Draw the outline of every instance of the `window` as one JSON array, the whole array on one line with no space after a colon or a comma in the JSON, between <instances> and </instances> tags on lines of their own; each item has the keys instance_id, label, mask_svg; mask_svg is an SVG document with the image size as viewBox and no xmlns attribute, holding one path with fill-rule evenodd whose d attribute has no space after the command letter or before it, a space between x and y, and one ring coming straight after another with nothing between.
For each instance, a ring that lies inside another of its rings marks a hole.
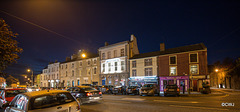
<instances>
[{"instance_id":1,"label":"window","mask_svg":"<svg viewBox=\"0 0 240 112\"><path fill-rule=\"evenodd\" d=\"M67 68L67 63L66 65L66 70Z\"/></svg>"},{"instance_id":2,"label":"window","mask_svg":"<svg viewBox=\"0 0 240 112\"><path fill-rule=\"evenodd\" d=\"M72 87L74 87L74 81L72 81Z\"/></svg>"},{"instance_id":3,"label":"window","mask_svg":"<svg viewBox=\"0 0 240 112\"><path fill-rule=\"evenodd\" d=\"M105 64L103 64L103 71L101 72L105 72Z\"/></svg>"},{"instance_id":4,"label":"window","mask_svg":"<svg viewBox=\"0 0 240 112\"><path fill-rule=\"evenodd\" d=\"M124 71L125 62L123 61L121 61L121 70Z\"/></svg>"},{"instance_id":5,"label":"window","mask_svg":"<svg viewBox=\"0 0 240 112\"><path fill-rule=\"evenodd\" d=\"M74 76L74 70L72 70L72 76Z\"/></svg>"},{"instance_id":6,"label":"window","mask_svg":"<svg viewBox=\"0 0 240 112\"><path fill-rule=\"evenodd\" d=\"M170 75L176 75L177 73L177 67L170 67Z\"/></svg>"},{"instance_id":7,"label":"window","mask_svg":"<svg viewBox=\"0 0 240 112\"><path fill-rule=\"evenodd\" d=\"M111 54L110 50L107 54L107 58L110 59L111 58Z\"/></svg>"},{"instance_id":8,"label":"window","mask_svg":"<svg viewBox=\"0 0 240 112\"><path fill-rule=\"evenodd\" d=\"M86 85L88 83L88 79L84 79Z\"/></svg>"},{"instance_id":9,"label":"window","mask_svg":"<svg viewBox=\"0 0 240 112\"><path fill-rule=\"evenodd\" d=\"M136 61L132 61L132 68L136 68Z\"/></svg>"},{"instance_id":10,"label":"window","mask_svg":"<svg viewBox=\"0 0 240 112\"><path fill-rule=\"evenodd\" d=\"M67 70L66 72L66 78L67 76Z\"/></svg>"},{"instance_id":11,"label":"window","mask_svg":"<svg viewBox=\"0 0 240 112\"><path fill-rule=\"evenodd\" d=\"M58 73L57 75L57 79L59 79Z\"/></svg>"},{"instance_id":12,"label":"window","mask_svg":"<svg viewBox=\"0 0 240 112\"><path fill-rule=\"evenodd\" d=\"M87 63L89 67L90 64L90 60L89 59Z\"/></svg>"},{"instance_id":13,"label":"window","mask_svg":"<svg viewBox=\"0 0 240 112\"><path fill-rule=\"evenodd\" d=\"M94 64L98 63L97 62L95 58L94 60Z\"/></svg>"},{"instance_id":14,"label":"window","mask_svg":"<svg viewBox=\"0 0 240 112\"><path fill-rule=\"evenodd\" d=\"M198 74L198 65L190 65L190 73L193 74Z\"/></svg>"},{"instance_id":15,"label":"window","mask_svg":"<svg viewBox=\"0 0 240 112\"><path fill-rule=\"evenodd\" d=\"M121 49L121 56L122 56L126 55L124 53L124 49Z\"/></svg>"},{"instance_id":16,"label":"window","mask_svg":"<svg viewBox=\"0 0 240 112\"><path fill-rule=\"evenodd\" d=\"M198 57L197 53L193 54L190 54L190 62L198 62L197 57L198 59L197 55Z\"/></svg>"},{"instance_id":17,"label":"window","mask_svg":"<svg viewBox=\"0 0 240 112\"><path fill-rule=\"evenodd\" d=\"M118 65L117 67L117 62L115 62L115 71L117 71L117 69Z\"/></svg>"},{"instance_id":18,"label":"window","mask_svg":"<svg viewBox=\"0 0 240 112\"><path fill-rule=\"evenodd\" d=\"M72 68L74 68L74 63L72 63Z\"/></svg>"},{"instance_id":19,"label":"window","mask_svg":"<svg viewBox=\"0 0 240 112\"><path fill-rule=\"evenodd\" d=\"M114 50L114 58L117 57L117 50Z\"/></svg>"},{"instance_id":20,"label":"window","mask_svg":"<svg viewBox=\"0 0 240 112\"><path fill-rule=\"evenodd\" d=\"M82 62L79 63L80 67L82 66Z\"/></svg>"},{"instance_id":21,"label":"window","mask_svg":"<svg viewBox=\"0 0 240 112\"><path fill-rule=\"evenodd\" d=\"M132 71L132 77L133 77L137 76L136 71L136 69L135 69L133 70Z\"/></svg>"},{"instance_id":22,"label":"window","mask_svg":"<svg viewBox=\"0 0 240 112\"><path fill-rule=\"evenodd\" d=\"M109 73L111 70L111 63L108 63Z\"/></svg>"},{"instance_id":23,"label":"window","mask_svg":"<svg viewBox=\"0 0 240 112\"><path fill-rule=\"evenodd\" d=\"M96 74L96 72L97 68L95 66L94 70L94 74Z\"/></svg>"},{"instance_id":24,"label":"window","mask_svg":"<svg viewBox=\"0 0 240 112\"><path fill-rule=\"evenodd\" d=\"M102 59L105 59L105 53L102 53Z\"/></svg>"},{"instance_id":25,"label":"window","mask_svg":"<svg viewBox=\"0 0 240 112\"><path fill-rule=\"evenodd\" d=\"M88 72L87 72L89 76L91 73L91 69L88 69Z\"/></svg>"},{"instance_id":26,"label":"window","mask_svg":"<svg viewBox=\"0 0 240 112\"><path fill-rule=\"evenodd\" d=\"M77 80L77 84L79 87L80 83L80 80Z\"/></svg>"},{"instance_id":27,"label":"window","mask_svg":"<svg viewBox=\"0 0 240 112\"><path fill-rule=\"evenodd\" d=\"M152 59L151 58L149 59L144 59L144 62L145 66L151 66L152 64Z\"/></svg>"},{"instance_id":28,"label":"window","mask_svg":"<svg viewBox=\"0 0 240 112\"><path fill-rule=\"evenodd\" d=\"M176 64L176 56L170 56L169 59L170 57L169 61L170 59L170 64Z\"/></svg>"},{"instance_id":29,"label":"window","mask_svg":"<svg viewBox=\"0 0 240 112\"><path fill-rule=\"evenodd\" d=\"M145 68L145 76L152 76L152 68Z\"/></svg>"}]
</instances>

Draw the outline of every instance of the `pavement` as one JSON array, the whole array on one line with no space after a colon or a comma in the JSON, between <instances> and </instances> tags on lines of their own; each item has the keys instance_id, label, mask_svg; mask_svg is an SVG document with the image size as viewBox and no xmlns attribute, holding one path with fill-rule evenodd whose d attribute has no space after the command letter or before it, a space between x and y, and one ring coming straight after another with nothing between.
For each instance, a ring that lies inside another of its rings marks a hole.
<instances>
[{"instance_id":1,"label":"pavement","mask_svg":"<svg viewBox=\"0 0 240 112\"><path fill-rule=\"evenodd\" d=\"M209 112L226 112L224 111L239 112L240 110L240 97L239 99L240 92L232 92L221 90L214 90L214 93L222 93L221 95L217 95L199 96L183 96L177 97L149 96L127 95L103 95L103 101L99 103L97 103L85 104L81 106L82 112L158 112L162 111L171 112L175 111L180 112L204 112L202 111Z\"/></svg>"}]
</instances>

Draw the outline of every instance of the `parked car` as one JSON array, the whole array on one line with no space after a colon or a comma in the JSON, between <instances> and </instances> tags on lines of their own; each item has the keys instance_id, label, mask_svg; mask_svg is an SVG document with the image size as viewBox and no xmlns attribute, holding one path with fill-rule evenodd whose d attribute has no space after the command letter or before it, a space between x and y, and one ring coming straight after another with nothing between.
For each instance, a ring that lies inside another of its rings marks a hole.
<instances>
[{"instance_id":1,"label":"parked car","mask_svg":"<svg viewBox=\"0 0 240 112\"><path fill-rule=\"evenodd\" d=\"M83 86L88 86L92 87L94 85L90 84L80 84Z\"/></svg>"},{"instance_id":2,"label":"parked car","mask_svg":"<svg viewBox=\"0 0 240 112\"><path fill-rule=\"evenodd\" d=\"M98 90L96 90L96 89L89 86L79 86L75 87L71 87L66 90L69 91L80 103L81 104L94 102L98 102L102 100L102 92Z\"/></svg>"},{"instance_id":3,"label":"parked car","mask_svg":"<svg viewBox=\"0 0 240 112\"><path fill-rule=\"evenodd\" d=\"M21 93L24 93L28 91L25 89L17 88L15 89L8 89L2 90L1 94L0 95L0 108L2 108L4 104L5 104L12 101L13 98L17 95Z\"/></svg>"},{"instance_id":4,"label":"parked car","mask_svg":"<svg viewBox=\"0 0 240 112\"><path fill-rule=\"evenodd\" d=\"M36 91L40 91L40 89L36 87L28 87L27 90L29 92Z\"/></svg>"},{"instance_id":5,"label":"parked car","mask_svg":"<svg viewBox=\"0 0 240 112\"><path fill-rule=\"evenodd\" d=\"M98 89L96 90L102 91L102 86L100 85L94 85L93 88Z\"/></svg>"},{"instance_id":6,"label":"parked car","mask_svg":"<svg viewBox=\"0 0 240 112\"><path fill-rule=\"evenodd\" d=\"M140 87L138 86L129 86L127 89L126 93L128 94L132 94L137 95L139 94Z\"/></svg>"},{"instance_id":7,"label":"parked car","mask_svg":"<svg viewBox=\"0 0 240 112\"><path fill-rule=\"evenodd\" d=\"M112 85L103 85L102 87L102 91L101 92L105 94L113 94L112 89L113 91L114 86Z\"/></svg>"},{"instance_id":8,"label":"parked car","mask_svg":"<svg viewBox=\"0 0 240 112\"><path fill-rule=\"evenodd\" d=\"M142 88L140 89L140 93L139 91L140 96L145 95L150 95L154 96L155 94L159 95L160 93L160 92L159 88L157 84L144 84Z\"/></svg>"},{"instance_id":9,"label":"parked car","mask_svg":"<svg viewBox=\"0 0 240 112\"><path fill-rule=\"evenodd\" d=\"M80 112L80 105L78 101L67 91L59 90L44 90L42 91L38 91L30 92L19 94L9 103L5 105L6 107L5 112L29 112L27 111L34 112L76 112Z\"/></svg>"},{"instance_id":10,"label":"parked car","mask_svg":"<svg viewBox=\"0 0 240 112\"><path fill-rule=\"evenodd\" d=\"M122 95L126 94L126 90L127 86L117 86L113 88L112 93L116 95L117 94L121 93Z\"/></svg>"},{"instance_id":11,"label":"parked car","mask_svg":"<svg viewBox=\"0 0 240 112\"><path fill-rule=\"evenodd\" d=\"M179 96L180 95L180 91L177 85L166 85L166 87L164 89L164 96L171 95Z\"/></svg>"}]
</instances>

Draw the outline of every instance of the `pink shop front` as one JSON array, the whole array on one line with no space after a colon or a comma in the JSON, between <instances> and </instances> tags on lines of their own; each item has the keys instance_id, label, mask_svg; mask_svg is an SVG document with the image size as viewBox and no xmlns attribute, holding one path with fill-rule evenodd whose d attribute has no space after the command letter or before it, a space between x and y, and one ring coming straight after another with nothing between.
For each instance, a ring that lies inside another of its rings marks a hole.
<instances>
[{"instance_id":1,"label":"pink shop front","mask_svg":"<svg viewBox=\"0 0 240 112\"><path fill-rule=\"evenodd\" d=\"M185 91L186 93L189 87L189 76L167 76L165 77L159 77L160 92L164 92L164 87L165 89L166 85L171 85L175 84L179 87L181 92L182 92L185 87Z\"/></svg>"}]
</instances>

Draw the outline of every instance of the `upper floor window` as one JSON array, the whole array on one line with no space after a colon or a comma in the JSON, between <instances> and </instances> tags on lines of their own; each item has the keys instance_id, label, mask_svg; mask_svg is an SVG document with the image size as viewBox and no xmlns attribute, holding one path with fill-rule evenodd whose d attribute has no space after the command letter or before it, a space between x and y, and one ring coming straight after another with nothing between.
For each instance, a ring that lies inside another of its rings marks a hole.
<instances>
[{"instance_id":1,"label":"upper floor window","mask_svg":"<svg viewBox=\"0 0 240 112\"><path fill-rule=\"evenodd\" d=\"M169 61L170 59L170 64L176 64L176 56L170 56L169 59L170 57Z\"/></svg>"},{"instance_id":2,"label":"upper floor window","mask_svg":"<svg viewBox=\"0 0 240 112\"><path fill-rule=\"evenodd\" d=\"M82 66L82 62L80 62L79 65Z\"/></svg>"},{"instance_id":3,"label":"upper floor window","mask_svg":"<svg viewBox=\"0 0 240 112\"><path fill-rule=\"evenodd\" d=\"M67 68L67 63L66 65L66 70Z\"/></svg>"},{"instance_id":4,"label":"upper floor window","mask_svg":"<svg viewBox=\"0 0 240 112\"><path fill-rule=\"evenodd\" d=\"M177 67L170 67L170 75L176 75L177 73Z\"/></svg>"},{"instance_id":5,"label":"upper floor window","mask_svg":"<svg viewBox=\"0 0 240 112\"><path fill-rule=\"evenodd\" d=\"M136 61L132 61L132 68L136 68Z\"/></svg>"},{"instance_id":6,"label":"upper floor window","mask_svg":"<svg viewBox=\"0 0 240 112\"><path fill-rule=\"evenodd\" d=\"M121 56L124 56L125 55L124 50L125 49L121 49Z\"/></svg>"},{"instance_id":7,"label":"upper floor window","mask_svg":"<svg viewBox=\"0 0 240 112\"><path fill-rule=\"evenodd\" d=\"M193 74L198 74L198 65L190 65L190 73Z\"/></svg>"},{"instance_id":8,"label":"upper floor window","mask_svg":"<svg viewBox=\"0 0 240 112\"><path fill-rule=\"evenodd\" d=\"M72 76L74 76L74 70L72 70Z\"/></svg>"},{"instance_id":9,"label":"upper floor window","mask_svg":"<svg viewBox=\"0 0 240 112\"><path fill-rule=\"evenodd\" d=\"M152 64L152 59L151 58L149 59L144 59L144 65L147 66L151 66Z\"/></svg>"},{"instance_id":10,"label":"upper floor window","mask_svg":"<svg viewBox=\"0 0 240 112\"><path fill-rule=\"evenodd\" d=\"M132 75L133 77L137 76L136 71L136 69L135 69L133 70L132 71Z\"/></svg>"},{"instance_id":11,"label":"upper floor window","mask_svg":"<svg viewBox=\"0 0 240 112\"><path fill-rule=\"evenodd\" d=\"M121 70L124 71L125 62L123 61L121 61Z\"/></svg>"},{"instance_id":12,"label":"upper floor window","mask_svg":"<svg viewBox=\"0 0 240 112\"><path fill-rule=\"evenodd\" d=\"M90 60L87 61L88 67L90 64Z\"/></svg>"},{"instance_id":13,"label":"upper floor window","mask_svg":"<svg viewBox=\"0 0 240 112\"><path fill-rule=\"evenodd\" d=\"M107 54L107 58L110 59L111 58L111 54L110 50Z\"/></svg>"},{"instance_id":14,"label":"upper floor window","mask_svg":"<svg viewBox=\"0 0 240 112\"><path fill-rule=\"evenodd\" d=\"M67 70L66 72L66 78L67 76Z\"/></svg>"},{"instance_id":15,"label":"upper floor window","mask_svg":"<svg viewBox=\"0 0 240 112\"><path fill-rule=\"evenodd\" d=\"M97 68L95 66L94 70L94 74L96 74Z\"/></svg>"},{"instance_id":16,"label":"upper floor window","mask_svg":"<svg viewBox=\"0 0 240 112\"><path fill-rule=\"evenodd\" d=\"M72 63L72 68L74 68L74 63Z\"/></svg>"},{"instance_id":17,"label":"upper floor window","mask_svg":"<svg viewBox=\"0 0 240 112\"><path fill-rule=\"evenodd\" d=\"M117 57L117 50L114 50L114 58Z\"/></svg>"},{"instance_id":18,"label":"upper floor window","mask_svg":"<svg viewBox=\"0 0 240 112\"><path fill-rule=\"evenodd\" d=\"M152 76L152 68L145 68L145 76Z\"/></svg>"},{"instance_id":19,"label":"upper floor window","mask_svg":"<svg viewBox=\"0 0 240 112\"><path fill-rule=\"evenodd\" d=\"M102 53L102 58L103 60L107 58L105 58L105 53Z\"/></svg>"},{"instance_id":20,"label":"upper floor window","mask_svg":"<svg viewBox=\"0 0 240 112\"><path fill-rule=\"evenodd\" d=\"M190 62L198 62L198 57L197 53L192 53L194 54L190 54Z\"/></svg>"},{"instance_id":21,"label":"upper floor window","mask_svg":"<svg viewBox=\"0 0 240 112\"><path fill-rule=\"evenodd\" d=\"M97 60L95 58L93 63L96 64L97 62Z\"/></svg>"}]
</instances>

